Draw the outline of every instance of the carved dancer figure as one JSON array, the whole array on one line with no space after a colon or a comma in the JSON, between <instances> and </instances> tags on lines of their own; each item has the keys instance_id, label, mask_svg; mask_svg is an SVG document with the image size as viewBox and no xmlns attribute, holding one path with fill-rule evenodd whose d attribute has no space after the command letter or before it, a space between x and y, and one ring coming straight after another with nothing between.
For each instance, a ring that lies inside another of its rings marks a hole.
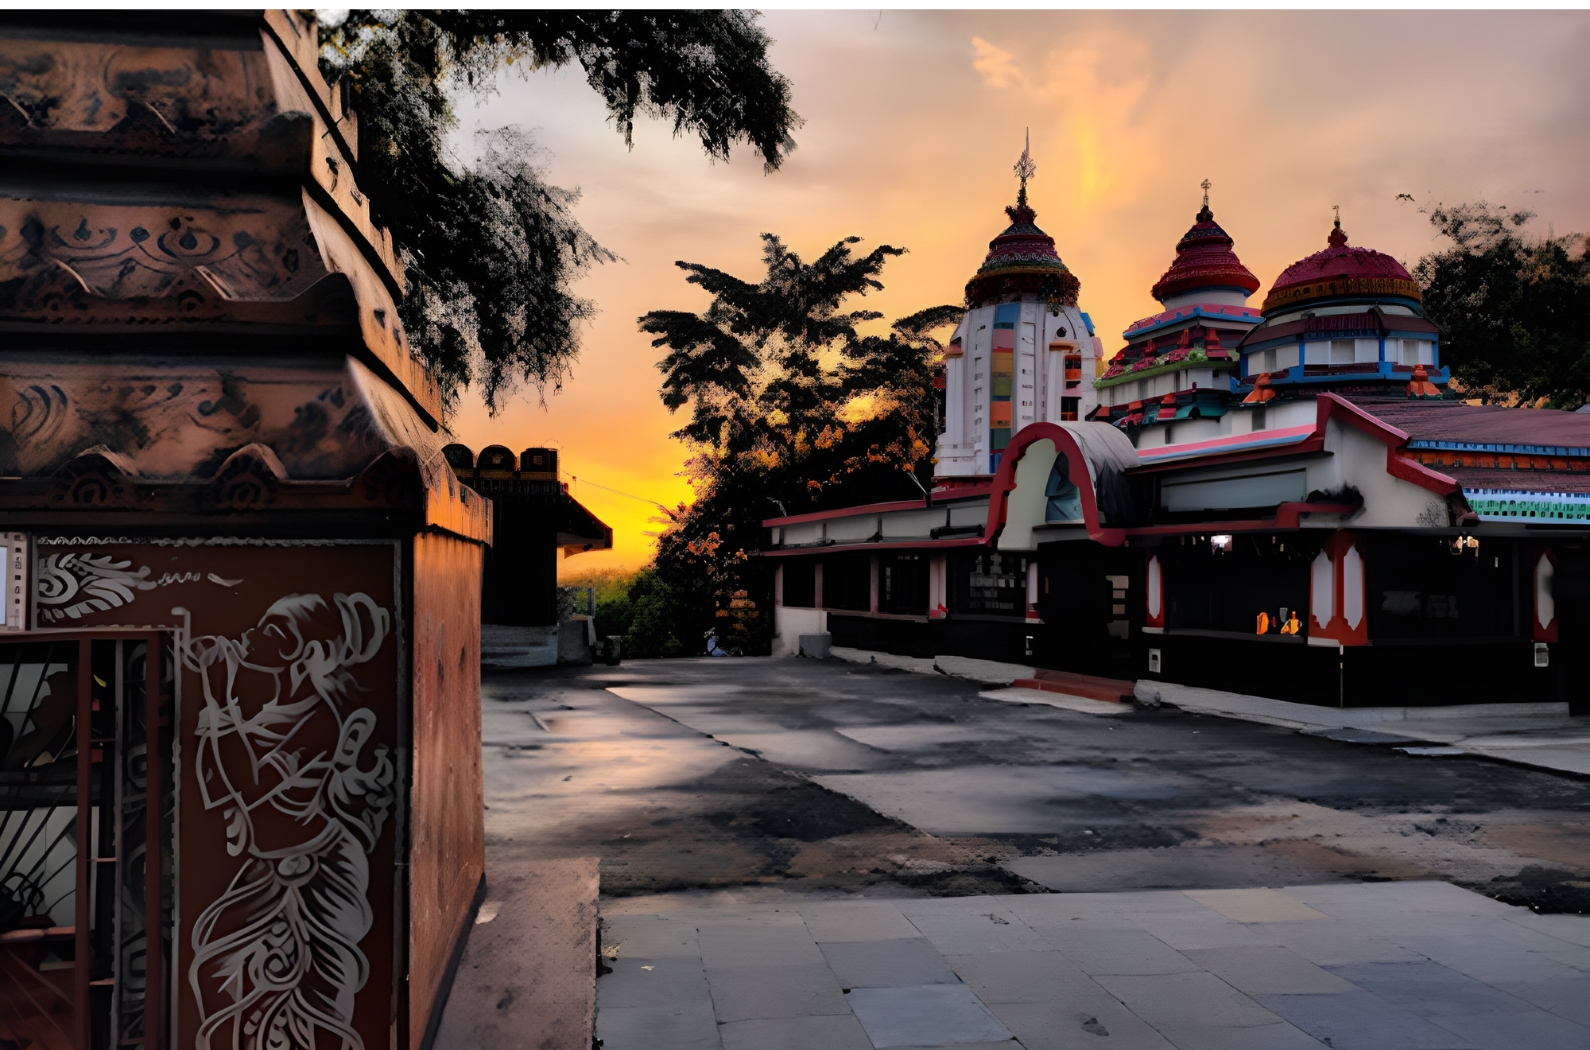
<instances>
[{"instance_id":1,"label":"carved dancer figure","mask_svg":"<svg viewBox=\"0 0 1590 1050\"><path fill-rule=\"evenodd\" d=\"M227 854L245 858L225 891L204 910L193 927L189 981L201 1009L198 1050L317 1050L330 1046L359 1050L365 1045L353 1027L354 997L368 977L368 962L358 945L371 928L368 858L394 802L394 765L384 745L364 755L377 721L373 711L356 705L360 687L352 670L378 654L390 629L390 614L364 593L334 595L334 608L318 595L289 595L273 604L255 627L237 639L215 636L194 637L181 647L183 661L203 682L203 708L198 719L195 770L206 809L224 811Z\"/></svg>"}]
</instances>

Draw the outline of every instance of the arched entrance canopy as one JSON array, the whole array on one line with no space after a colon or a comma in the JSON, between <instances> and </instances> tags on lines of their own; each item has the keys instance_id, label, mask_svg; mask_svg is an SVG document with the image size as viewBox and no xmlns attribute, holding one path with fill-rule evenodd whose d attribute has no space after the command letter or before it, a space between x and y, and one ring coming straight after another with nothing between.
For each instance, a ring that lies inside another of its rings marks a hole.
<instances>
[{"instance_id":1,"label":"arched entrance canopy","mask_svg":"<svg viewBox=\"0 0 1590 1050\"><path fill-rule=\"evenodd\" d=\"M1062 423L1040 422L1024 427L1006 448L993 482L986 535L992 537L1002 528L997 545L1006 549L1029 549L1032 530L1051 520L1048 513L1054 488L1064 489L1065 482L1075 486L1081 517L1068 520L1083 523L1090 539L1112 547L1124 544L1126 516L1131 508L1124 473L1140 463L1130 439L1115 426L1093 422ZM1057 472L1054 465L1063 457L1063 468ZM1060 484L1049 485L1053 475Z\"/></svg>"}]
</instances>

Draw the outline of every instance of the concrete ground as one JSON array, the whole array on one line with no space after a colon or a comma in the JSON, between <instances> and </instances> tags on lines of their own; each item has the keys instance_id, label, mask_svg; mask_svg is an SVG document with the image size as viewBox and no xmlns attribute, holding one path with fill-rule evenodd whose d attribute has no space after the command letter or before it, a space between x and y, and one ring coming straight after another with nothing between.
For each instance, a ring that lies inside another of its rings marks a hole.
<instances>
[{"instance_id":1,"label":"concrete ground","mask_svg":"<svg viewBox=\"0 0 1590 1050\"><path fill-rule=\"evenodd\" d=\"M1551 771L1590 777L1590 718L1569 716L1567 703L1481 704L1405 708L1377 707L1336 709L1164 683L1139 682L1136 692L1150 702L1162 700L1183 710L1281 726L1348 742L1436 747Z\"/></svg>"},{"instance_id":2,"label":"concrete ground","mask_svg":"<svg viewBox=\"0 0 1590 1050\"><path fill-rule=\"evenodd\" d=\"M1550 1046L1533 1032L1564 1031L1590 1046L1590 1032L1553 1002L1590 1001L1584 920L1490 901L1495 896L1551 912L1590 905L1590 781L1458 754L1410 755L1371 735L1365 744L1166 708L1062 708L989 697L972 681L828 661L728 659L636 662L624 666L489 673L484 684L488 852L494 863L599 856L605 950L614 972L598 979L598 1031L608 1047L870 1045L912 1045L888 1017L944 1016L939 1045L1083 1045L1201 1045L1198 1029L1219 1033L1222 1046ZM1397 951L1334 955L1276 937L1287 922L1222 913L1217 892L1287 887L1279 909L1312 908L1343 943L1378 936ZM1475 995L1513 995L1524 1039L1501 1044L1428 1014L1460 987ZM1146 971L1099 969L1047 928L1096 928L1161 960ZM1441 931L1458 946L1510 944L1513 979L1403 940ZM1395 1013L1399 1041L1366 1042L1342 1028L1337 1007L1368 1003ZM842 901L879 910L884 927L858 922L854 939L819 931ZM792 991L768 972L766 995L732 975L765 953L769 965L797 967ZM1302 983L1249 984L1240 974L1265 969L1265 951ZM660 955L686 960L679 985L656 985ZM720 956L712 928L785 929L782 934L734 934ZM1012 935L997 948L975 948L982 923ZM1094 900L1093 919L1040 910ZM1017 977L1026 970L1053 977L1042 996ZM1198 1003L1217 992L1225 1004L1201 1021ZM803 994L813 1005L796 1021L786 1013ZM1411 960L1411 952L1434 968L1383 970ZM964 960L989 951L1010 958L978 965ZM1186 919L1157 926L1160 904ZM657 947L643 928L683 939ZM1405 912L1396 936L1374 932ZM1090 1014L1061 1025L1056 1009Z\"/></svg>"}]
</instances>

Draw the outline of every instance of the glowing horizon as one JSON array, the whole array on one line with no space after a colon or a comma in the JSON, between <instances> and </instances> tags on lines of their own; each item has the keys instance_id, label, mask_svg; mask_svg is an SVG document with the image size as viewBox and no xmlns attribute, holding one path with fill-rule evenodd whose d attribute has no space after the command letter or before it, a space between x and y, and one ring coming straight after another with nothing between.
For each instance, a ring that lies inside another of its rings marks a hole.
<instances>
[{"instance_id":1,"label":"glowing horizon","mask_svg":"<svg viewBox=\"0 0 1590 1050\"><path fill-rule=\"evenodd\" d=\"M549 181L585 192L575 212L589 231L626 261L594 269L575 289L599 307L567 387L540 406L535 391L520 391L493 421L470 395L452 423L457 439L470 445L557 446L574 496L615 529L615 550L560 561L564 574L645 564L660 512L645 499L672 506L691 497L681 471L688 450L666 436L683 422L661 406L654 351L634 320L652 308L700 309L708 300L672 264L680 258L759 278L760 232L775 232L806 258L850 234L911 249L884 269L885 289L863 301L892 319L938 303L957 302L1016 194L1013 166L1029 126L1038 174L1028 187L1032 205L1081 285L1080 301L1112 355L1127 325L1160 309L1148 294L1203 201L1202 180L1212 180L1211 207L1243 262L1262 282L1255 307L1284 266L1324 247L1336 204L1352 243L1377 248L1409 264L1439 246L1421 205L1482 199L1539 212L1538 231L1590 229L1590 191L1577 176L1590 162L1590 69L1578 60L1590 42L1590 15L1583 12L883 12L778 12L765 15L774 65L793 81L798 147L781 170L767 176L747 149L716 165L658 121L637 124L634 151L627 150L577 70L504 75L500 94L463 113L470 130L520 123L545 147ZM1483 62L1472 60L1474 40L1485 41Z\"/></svg>"}]
</instances>

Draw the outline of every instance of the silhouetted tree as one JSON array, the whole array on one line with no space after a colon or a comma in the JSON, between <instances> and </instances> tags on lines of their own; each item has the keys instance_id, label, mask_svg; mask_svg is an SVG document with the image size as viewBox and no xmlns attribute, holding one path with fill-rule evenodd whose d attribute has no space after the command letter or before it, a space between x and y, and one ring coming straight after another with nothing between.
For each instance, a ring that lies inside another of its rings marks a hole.
<instances>
[{"instance_id":1,"label":"silhouetted tree","mask_svg":"<svg viewBox=\"0 0 1590 1050\"><path fill-rule=\"evenodd\" d=\"M1453 376L1474 396L1505 403L1545 401L1552 406L1576 408L1590 399L1590 258L1585 237L1579 234L1526 238L1522 229L1535 215L1479 203L1431 207L1431 224L1453 243L1451 248L1424 256L1413 271L1422 288L1426 315L1442 328L1442 359L1453 368Z\"/></svg>"},{"instance_id":2,"label":"silhouetted tree","mask_svg":"<svg viewBox=\"0 0 1590 1050\"><path fill-rule=\"evenodd\" d=\"M673 412L688 407L689 419L675 434L693 450L686 469L696 490L695 503L681 507L659 536L656 573L671 589L684 631L696 635L716 625L724 648L765 652L771 632L769 573L754 557L765 533L759 522L769 517L851 504L920 497L931 478L930 456L936 428L933 374L943 350L931 333L958 319L961 306L938 306L895 322L886 334L863 334L859 328L883 315L847 307L852 297L883 288L878 276L885 262L905 250L885 245L858 257L851 248L860 238L843 239L808 264L772 234L763 234L765 275L755 283L700 264L679 262L689 281L713 294L705 312L653 311L639 319L640 327L668 352L661 362L663 401Z\"/></svg>"},{"instance_id":3,"label":"silhouetted tree","mask_svg":"<svg viewBox=\"0 0 1590 1050\"><path fill-rule=\"evenodd\" d=\"M710 158L727 160L735 143L748 143L772 171L793 147L789 132L801 122L789 106L790 83L767 63L768 40L753 13L733 11L359 10L321 26L321 67L329 82L346 78L359 124L360 152L356 176L378 223L390 229L406 270L408 289L400 310L412 343L435 371L449 399L473 382L494 412L505 389L520 381L557 389L577 353L579 325L593 315L593 304L572 294L570 282L592 264L616 259L583 230L571 211L579 193L546 184L527 136L509 129L489 133L476 163L468 166L451 154L446 139L458 126L457 96L494 91L502 67L529 71L578 63L628 144L638 115L671 121L676 134L695 135Z\"/></svg>"}]
</instances>

